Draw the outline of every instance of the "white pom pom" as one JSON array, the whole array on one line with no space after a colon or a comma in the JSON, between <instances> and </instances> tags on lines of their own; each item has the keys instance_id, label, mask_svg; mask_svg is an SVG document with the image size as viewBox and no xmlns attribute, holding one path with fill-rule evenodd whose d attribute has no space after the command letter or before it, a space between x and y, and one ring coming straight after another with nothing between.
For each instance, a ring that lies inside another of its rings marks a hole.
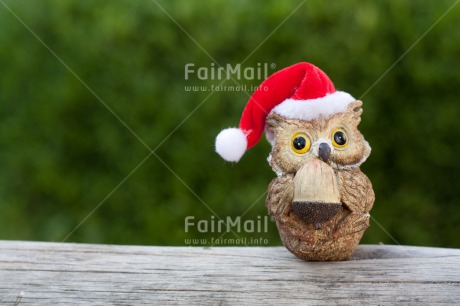
<instances>
[{"instance_id":1,"label":"white pom pom","mask_svg":"<svg viewBox=\"0 0 460 306\"><path fill-rule=\"evenodd\" d=\"M238 162L245 152L247 148L247 140L245 135L241 129L235 128L229 128L221 131L216 138L215 145L215 150L221 157L227 161L234 162Z\"/></svg>"}]
</instances>

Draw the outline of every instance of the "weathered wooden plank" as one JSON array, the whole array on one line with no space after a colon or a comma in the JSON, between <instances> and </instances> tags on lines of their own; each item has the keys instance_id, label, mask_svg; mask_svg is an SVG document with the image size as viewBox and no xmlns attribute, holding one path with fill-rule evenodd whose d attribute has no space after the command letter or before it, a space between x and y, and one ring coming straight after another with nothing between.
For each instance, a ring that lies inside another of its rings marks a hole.
<instances>
[{"instance_id":1,"label":"weathered wooden plank","mask_svg":"<svg viewBox=\"0 0 460 306\"><path fill-rule=\"evenodd\" d=\"M0 304L71 304L76 303L89 304L232 304L332 304L431 304L436 303L457 304L460 298L460 250L422 247L368 245L359 246L351 261L317 263L298 260L282 247L224 247L214 248L192 247L151 247L0 241Z\"/></svg>"}]
</instances>

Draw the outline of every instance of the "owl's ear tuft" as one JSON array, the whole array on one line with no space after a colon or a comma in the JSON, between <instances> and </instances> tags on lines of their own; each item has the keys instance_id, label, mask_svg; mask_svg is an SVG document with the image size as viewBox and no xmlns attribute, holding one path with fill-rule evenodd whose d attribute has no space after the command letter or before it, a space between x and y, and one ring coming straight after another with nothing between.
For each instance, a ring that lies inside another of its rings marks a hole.
<instances>
[{"instance_id":1,"label":"owl's ear tuft","mask_svg":"<svg viewBox=\"0 0 460 306\"><path fill-rule=\"evenodd\" d=\"M362 106L363 102L359 100L356 100L348 105L347 109L347 113L349 113L350 114L352 119L356 120L358 124L361 120L361 115L363 112Z\"/></svg>"},{"instance_id":2,"label":"owl's ear tuft","mask_svg":"<svg viewBox=\"0 0 460 306\"><path fill-rule=\"evenodd\" d=\"M271 113L267 116L266 121L266 129L271 131L272 133L278 127L280 123L283 119L284 118L275 113Z\"/></svg>"},{"instance_id":3,"label":"owl's ear tuft","mask_svg":"<svg viewBox=\"0 0 460 306\"><path fill-rule=\"evenodd\" d=\"M267 116L265 126L265 133L267 141L271 144L272 148L273 147L275 143L276 131L280 124L283 118L279 115L275 113L271 113Z\"/></svg>"},{"instance_id":4,"label":"owl's ear tuft","mask_svg":"<svg viewBox=\"0 0 460 306\"><path fill-rule=\"evenodd\" d=\"M265 133L267 141L268 141L273 147L275 143L276 131L280 124L282 120L281 116L275 113L271 113L267 116L265 126Z\"/></svg>"}]
</instances>

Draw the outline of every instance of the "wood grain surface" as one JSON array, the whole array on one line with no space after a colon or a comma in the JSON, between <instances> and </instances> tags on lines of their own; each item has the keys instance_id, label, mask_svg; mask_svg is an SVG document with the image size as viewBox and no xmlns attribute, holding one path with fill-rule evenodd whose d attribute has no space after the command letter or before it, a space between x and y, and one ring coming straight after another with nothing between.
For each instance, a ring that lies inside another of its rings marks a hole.
<instances>
[{"instance_id":1,"label":"wood grain surface","mask_svg":"<svg viewBox=\"0 0 460 306\"><path fill-rule=\"evenodd\" d=\"M142 304L157 305L174 304L185 305L196 304L247 305L270 304L309 305L361 304L366 305L403 304L458 304L460 300L460 250L436 248L382 245L360 245L350 261L340 262L305 262L295 257L282 247L164 247L27 242L15 241L0 241L0 305L17 305L28 304L49 305L58 304L137 305Z\"/></svg>"}]
</instances>

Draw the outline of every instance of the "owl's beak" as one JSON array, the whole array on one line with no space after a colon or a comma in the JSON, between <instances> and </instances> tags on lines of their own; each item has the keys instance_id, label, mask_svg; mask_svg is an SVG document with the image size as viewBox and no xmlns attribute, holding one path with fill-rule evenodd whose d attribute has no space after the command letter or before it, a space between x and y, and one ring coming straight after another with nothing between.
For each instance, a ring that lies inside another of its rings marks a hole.
<instances>
[{"instance_id":1,"label":"owl's beak","mask_svg":"<svg viewBox=\"0 0 460 306\"><path fill-rule=\"evenodd\" d=\"M321 143L319 146L318 151L318 155L320 159L326 163L327 163L330 157L331 151L331 149L327 143Z\"/></svg>"}]
</instances>

